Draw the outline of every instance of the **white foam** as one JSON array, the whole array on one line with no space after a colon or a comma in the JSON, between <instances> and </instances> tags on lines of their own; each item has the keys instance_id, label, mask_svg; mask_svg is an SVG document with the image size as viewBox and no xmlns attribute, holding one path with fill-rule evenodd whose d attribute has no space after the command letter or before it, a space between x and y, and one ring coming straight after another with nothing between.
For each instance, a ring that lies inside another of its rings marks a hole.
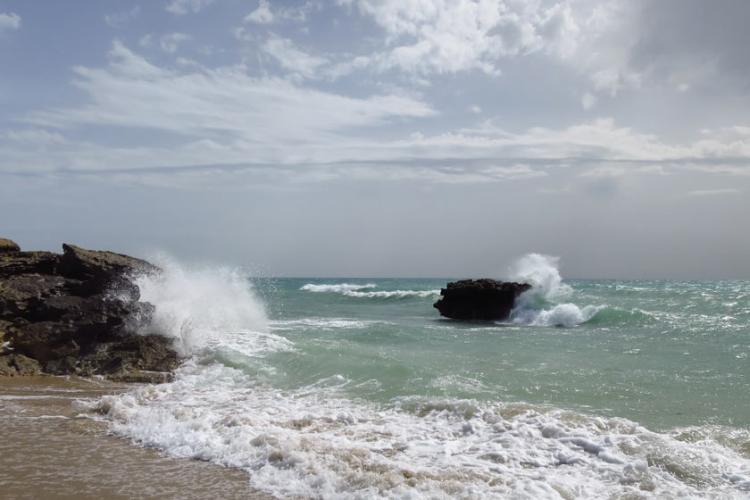
<instances>
[{"instance_id":1,"label":"white foam","mask_svg":"<svg viewBox=\"0 0 750 500\"><path fill-rule=\"evenodd\" d=\"M375 324L383 324L388 322L365 320L360 320L345 318L327 318L312 317L290 320L281 320L271 321L270 325L273 330L283 330L296 329L300 327L316 329L359 329L366 328Z\"/></svg>"},{"instance_id":2,"label":"white foam","mask_svg":"<svg viewBox=\"0 0 750 500\"><path fill-rule=\"evenodd\" d=\"M383 299L394 298L421 297L424 298L434 296L439 296L441 290L393 290L389 291L371 291L367 292L357 291L344 291L343 294L350 297L365 298L385 298Z\"/></svg>"},{"instance_id":3,"label":"white foam","mask_svg":"<svg viewBox=\"0 0 750 500\"><path fill-rule=\"evenodd\" d=\"M538 296L546 300L556 300L568 296L572 291L571 287L563 283L558 267L560 258L541 254L531 253L525 255L516 261L511 267L509 273L509 278L514 281L525 282L533 285L533 289L526 295L533 295Z\"/></svg>"},{"instance_id":4,"label":"white foam","mask_svg":"<svg viewBox=\"0 0 750 500\"><path fill-rule=\"evenodd\" d=\"M300 288L300 290L321 293L337 293L345 296L359 298L376 298L387 299L391 298L424 297L436 296L440 294L440 290L392 290L362 291L378 287L375 283L359 284L344 283L334 284L316 284L308 283Z\"/></svg>"},{"instance_id":5,"label":"white foam","mask_svg":"<svg viewBox=\"0 0 750 500\"><path fill-rule=\"evenodd\" d=\"M573 327L584 323L589 320L599 311L605 307L604 305L587 305L582 308L572 303L555 303L572 295L573 289L563 281L558 268L560 258L533 253L524 256L514 263L510 270L509 276L511 280L532 284L532 288L522 294L518 299L515 307L511 314L511 322L540 326L552 326Z\"/></svg>"},{"instance_id":6,"label":"white foam","mask_svg":"<svg viewBox=\"0 0 750 500\"><path fill-rule=\"evenodd\" d=\"M208 366L189 365L180 370L174 383L139 388L130 393L106 396L91 409L111 420L114 432L132 438L145 445L162 448L173 456L196 458L247 470L252 486L273 495L332 498L609 498L746 497L750 487L750 460L740 452L720 444L709 434L697 440L684 439L678 434L657 434L627 420L591 417L577 413L525 405L415 398L403 398L386 407L349 400L336 393L349 382L343 377L330 377L296 391L281 391L262 385L239 371L218 365Z\"/></svg>"},{"instance_id":7,"label":"white foam","mask_svg":"<svg viewBox=\"0 0 750 500\"><path fill-rule=\"evenodd\" d=\"M377 285L373 283L361 284L340 283L338 284L315 284L309 283L302 286L299 290L321 293L340 293L352 291L375 288Z\"/></svg>"},{"instance_id":8,"label":"white foam","mask_svg":"<svg viewBox=\"0 0 750 500\"><path fill-rule=\"evenodd\" d=\"M192 354L218 342L228 345L232 344L251 355L261 349L275 349L289 341L267 334L268 324L263 306L255 297L246 274L238 270L224 267L189 267L178 264L175 260L165 256L156 256L155 262L162 269L161 273L137 276L135 280L141 291L141 300L153 304L155 308L150 324L143 329L144 333L157 333L175 340L176 348L184 355Z\"/></svg>"},{"instance_id":9,"label":"white foam","mask_svg":"<svg viewBox=\"0 0 750 500\"><path fill-rule=\"evenodd\" d=\"M573 327L584 323L590 319L606 306L598 306L590 305L580 308L576 305L571 303L564 303L545 310L530 309L521 307L516 309L513 314L512 320L517 323L527 324L537 326L552 326Z\"/></svg>"}]
</instances>

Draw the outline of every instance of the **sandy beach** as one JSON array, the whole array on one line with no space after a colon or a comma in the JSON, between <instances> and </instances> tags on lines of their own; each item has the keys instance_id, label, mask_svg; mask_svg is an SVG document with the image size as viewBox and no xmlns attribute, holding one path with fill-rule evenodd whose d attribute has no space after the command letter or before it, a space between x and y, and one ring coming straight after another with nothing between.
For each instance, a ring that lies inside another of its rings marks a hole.
<instances>
[{"instance_id":1,"label":"sandy beach","mask_svg":"<svg viewBox=\"0 0 750 500\"><path fill-rule=\"evenodd\" d=\"M271 498L250 490L247 474L243 470L230 469L200 461L166 457L158 451L137 446L128 440L108 435L106 424L84 415L75 401L83 401L126 390L126 386L99 380L61 377L0 377L0 419L3 429L0 445L0 497L7 499L114 499L123 498L190 499L213 498Z\"/></svg>"}]
</instances>

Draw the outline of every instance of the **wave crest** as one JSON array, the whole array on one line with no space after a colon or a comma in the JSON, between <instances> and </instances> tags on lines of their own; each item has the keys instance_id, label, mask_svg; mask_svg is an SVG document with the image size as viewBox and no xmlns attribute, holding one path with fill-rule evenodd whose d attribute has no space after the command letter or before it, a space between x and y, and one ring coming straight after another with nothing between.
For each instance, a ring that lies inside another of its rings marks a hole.
<instances>
[{"instance_id":1,"label":"wave crest","mask_svg":"<svg viewBox=\"0 0 750 500\"><path fill-rule=\"evenodd\" d=\"M392 298L396 298L419 297L424 298L433 296L437 296L440 294L440 290L394 290L390 291L371 291L367 292L357 291L348 291L343 293L345 296L361 298L382 298L387 299Z\"/></svg>"},{"instance_id":2,"label":"wave crest","mask_svg":"<svg viewBox=\"0 0 750 500\"><path fill-rule=\"evenodd\" d=\"M377 285L373 283L361 284L339 283L341 284L317 284L309 283L302 286L299 290L320 293L341 293L361 290L375 288Z\"/></svg>"},{"instance_id":3,"label":"wave crest","mask_svg":"<svg viewBox=\"0 0 750 500\"><path fill-rule=\"evenodd\" d=\"M558 268L559 258L542 254L532 253L524 256L514 263L510 271L510 279L531 284L533 287L518 297L516 305L511 314L511 320L516 323L538 326L550 326L575 327L588 321L606 306L602 305L587 305L583 307L568 302L558 303L563 299L569 298L574 292L571 286L564 283Z\"/></svg>"},{"instance_id":4,"label":"wave crest","mask_svg":"<svg viewBox=\"0 0 750 500\"><path fill-rule=\"evenodd\" d=\"M413 297L425 298L435 296L439 296L441 290L370 290L377 287L375 283L359 284L344 283L334 284L317 284L309 283L302 286L300 290L319 293L337 293L344 296L356 298L401 299Z\"/></svg>"},{"instance_id":5,"label":"wave crest","mask_svg":"<svg viewBox=\"0 0 750 500\"><path fill-rule=\"evenodd\" d=\"M267 339L268 323L264 307L254 294L246 274L238 270L224 267L189 267L181 265L172 258L162 255L153 259L163 272L147 274L136 277L135 282L140 289L141 299L154 305L155 309L150 322L143 333L156 333L175 340L175 347L183 355L190 355L218 342L231 343L228 337L234 336L239 349L244 351L255 343L241 337L255 337L262 346Z\"/></svg>"}]
</instances>

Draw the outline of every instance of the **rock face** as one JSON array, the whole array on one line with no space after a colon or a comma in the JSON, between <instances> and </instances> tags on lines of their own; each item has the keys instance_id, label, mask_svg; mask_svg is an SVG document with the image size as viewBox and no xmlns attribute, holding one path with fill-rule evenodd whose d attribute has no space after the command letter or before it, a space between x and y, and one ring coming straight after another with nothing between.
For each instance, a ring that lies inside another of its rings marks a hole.
<instances>
[{"instance_id":1,"label":"rock face","mask_svg":"<svg viewBox=\"0 0 750 500\"><path fill-rule=\"evenodd\" d=\"M27 374L37 373L90 375L99 374L122 380L147 380L152 372L169 372L177 366L178 358L170 340L156 335L142 335L135 333L147 326L154 306L141 301L138 287L130 279L134 274L158 272L158 268L142 260L111 252L87 250L64 243L62 255L49 252L22 252L11 240L0 240L0 248L15 248L0 252L0 375ZM164 379L164 373L154 374L156 380Z\"/></svg>"},{"instance_id":2,"label":"rock face","mask_svg":"<svg viewBox=\"0 0 750 500\"><path fill-rule=\"evenodd\" d=\"M16 252L20 251L20 247L13 241L8 239L0 238L0 253Z\"/></svg>"},{"instance_id":3,"label":"rock face","mask_svg":"<svg viewBox=\"0 0 750 500\"><path fill-rule=\"evenodd\" d=\"M462 280L448 283L446 288L441 289L441 297L433 306L439 310L441 315L452 319L473 320L502 320L508 318L514 306L516 298L522 293L531 288L531 285L525 283L503 282L490 279L480 279L478 280Z\"/></svg>"}]
</instances>

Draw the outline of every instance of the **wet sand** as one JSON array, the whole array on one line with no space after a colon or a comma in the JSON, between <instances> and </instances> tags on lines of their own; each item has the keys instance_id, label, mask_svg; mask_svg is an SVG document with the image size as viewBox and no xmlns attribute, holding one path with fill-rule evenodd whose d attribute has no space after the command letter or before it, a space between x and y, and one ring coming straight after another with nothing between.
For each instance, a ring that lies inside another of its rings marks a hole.
<instances>
[{"instance_id":1,"label":"wet sand","mask_svg":"<svg viewBox=\"0 0 750 500\"><path fill-rule=\"evenodd\" d=\"M246 472L222 467L201 461L166 457L158 451L137 446L128 440L108 435L106 424L81 415L81 410L74 404L76 400L88 400L127 389L127 386L96 380L54 377L0 377L0 499L117 499L121 498L188 499L219 498L225 499L246 498L272 498L250 489Z\"/></svg>"}]
</instances>

